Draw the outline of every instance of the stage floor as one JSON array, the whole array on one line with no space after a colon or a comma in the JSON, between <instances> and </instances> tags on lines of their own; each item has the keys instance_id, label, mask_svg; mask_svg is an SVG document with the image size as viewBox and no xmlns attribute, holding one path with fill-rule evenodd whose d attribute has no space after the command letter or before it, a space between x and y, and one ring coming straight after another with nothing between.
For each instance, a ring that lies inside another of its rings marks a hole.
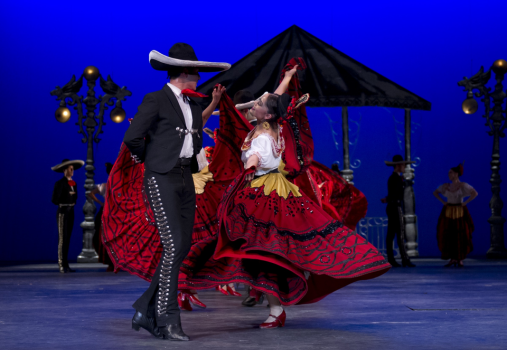
<instances>
[{"instance_id":1,"label":"stage floor","mask_svg":"<svg viewBox=\"0 0 507 350\"><path fill-rule=\"evenodd\" d=\"M0 267L0 348L8 350L21 349L193 349L291 349L446 349L507 349L507 261L465 260L466 268L442 268L443 262L436 259L415 259L416 268L397 268L374 280L355 283L329 296L318 304L288 307L286 328L263 331L257 327L267 316L268 310L265 305L249 308L240 306L242 298L224 296L215 290L201 292L200 297L209 307L204 310L198 309L192 312L182 312L183 329L191 338L192 342L170 342L157 339L145 331L136 332L131 329L131 319L134 312L131 305L147 286L147 282L123 272L118 274L106 273L104 265L94 264L71 264L78 272L71 274L59 274L55 265L29 265Z\"/></svg>"}]
</instances>

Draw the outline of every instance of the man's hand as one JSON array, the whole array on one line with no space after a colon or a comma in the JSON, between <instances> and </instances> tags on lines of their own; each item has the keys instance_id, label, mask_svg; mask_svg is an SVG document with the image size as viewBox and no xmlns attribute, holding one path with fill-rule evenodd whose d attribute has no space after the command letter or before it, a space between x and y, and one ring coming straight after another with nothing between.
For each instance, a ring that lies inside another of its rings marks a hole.
<instances>
[{"instance_id":1,"label":"man's hand","mask_svg":"<svg viewBox=\"0 0 507 350\"><path fill-rule=\"evenodd\" d=\"M386 202L387 204L387 198L385 197L381 199L381 203L385 204Z\"/></svg>"},{"instance_id":2,"label":"man's hand","mask_svg":"<svg viewBox=\"0 0 507 350\"><path fill-rule=\"evenodd\" d=\"M212 96L213 102L219 102L223 93L226 91L226 88L219 84L213 89Z\"/></svg>"}]
</instances>

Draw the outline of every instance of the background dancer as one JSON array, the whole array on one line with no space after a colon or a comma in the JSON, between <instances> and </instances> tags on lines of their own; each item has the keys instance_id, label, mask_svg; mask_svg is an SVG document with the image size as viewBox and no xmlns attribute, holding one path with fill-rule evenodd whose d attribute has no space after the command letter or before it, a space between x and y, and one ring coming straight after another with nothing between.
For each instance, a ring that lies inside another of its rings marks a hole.
<instances>
[{"instance_id":1,"label":"background dancer","mask_svg":"<svg viewBox=\"0 0 507 350\"><path fill-rule=\"evenodd\" d=\"M77 201L78 193L76 182L72 178L74 171L78 169L84 165L84 161L80 160L72 160L64 159L61 163L51 168L53 171L64 174L64 177L55 183L52 198L53 204L58 205L57 213L56 217L57 221L58 235L58 262L60 273L75 272L70 267L68 261L68 254L71 236L74 223L74 207Z\"/></svg>"},{"instance_id":2,"label":"background dancer","mask_svg":"<svg viewBox=\"0 0 507 350\"><path fill-rule=\"evenodd\" d=\"M463 165L461 164L450 169L448 173L449 179L452 183L446 183L438 187L433 194L444 206L439 217L437 228L437 239L439 248L442 253L442 259L450 259L449 263L444 266L448 267L453 265L463 267L463 261L469 253L473 250L472 235L474 228L474 223L466 205L476 198L478 194L476 190L467 183L460 182L460 178L463 174ZM440 194L448 199L446 203L440 196ZM467 197L469 197L466 201L462 201Z\"/></svg>"},{"instance_id":3,"label":"background dancer","mask_svg":"<svg viewBox=\"0 0 507 350\"><path fill-rule=\"evenodd\" d=\"M403 267L416 267L410 260L405 247L404 204L404 197L405 181L403 175L405 170L406 164L416 163L413 161L404 161L402 155L395 155L391 162L385 161L386 165L394 167L394 170L388 180L388 193L387 197L382 199L382 203L387 203L386 211L388 219L388 225L386 239L386 246L388 261L394 267L402 266L395 261L393 250L393 243L396 235L398 246L402 260Z\"/></svg>"}]
</instances>

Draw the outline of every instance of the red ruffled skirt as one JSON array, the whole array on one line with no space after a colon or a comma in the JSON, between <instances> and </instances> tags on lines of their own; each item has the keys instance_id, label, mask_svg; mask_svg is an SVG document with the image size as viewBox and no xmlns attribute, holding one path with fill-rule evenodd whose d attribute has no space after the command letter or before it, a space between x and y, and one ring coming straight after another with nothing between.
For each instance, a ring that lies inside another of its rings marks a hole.
<instances>
[{"instance_id":1,"label":"red ruffled skirt","mask_svg":"<svg viewBox=\"0 0 507 350\"><path fill-rule=\"evenodd\" d=\"M308 170L320 190L322 206L330 216L337 220L342 222L346 226L354 230L359 221L366 216L368 206L368 202L364 194L344 179L337 173L320 163L313 161Z\"/></svg>"},{"instance_id":2,"label":"red ruffled skirt","mask_svg":"<svg viewBox=\"0 0 507 350\"><path fill-rule=\"evenodd\" d=\"M218 239L211 238L195 244L180 269L187 276L184 287L192 289L203 289L232 282L245 283L262 292L277 296L284 305L315 302L336 290L356 281L377 277L386 272L390 266L376 249L363 238L330 216L320 207L279 174L269 174L258 179L262 184L258 187L245 185L244 181L245 171L230 185L218 208L219 230Z\"/></svg>"},{"instance_id":3,"label":"red ruffled skirt","mask_svg":"<svg viewBox=\"0 0 507 350\"><path fill-rule=\"evenodd\" d=\"M471 216L466 206L464 208L461 204L455 205L448 204L443 207L438 221L437 230L437 239L439 248L442 254L442 259L448 259L463 260L473 250L472 235L474 228L474 224Z\"/></svg>"}]
</instances>

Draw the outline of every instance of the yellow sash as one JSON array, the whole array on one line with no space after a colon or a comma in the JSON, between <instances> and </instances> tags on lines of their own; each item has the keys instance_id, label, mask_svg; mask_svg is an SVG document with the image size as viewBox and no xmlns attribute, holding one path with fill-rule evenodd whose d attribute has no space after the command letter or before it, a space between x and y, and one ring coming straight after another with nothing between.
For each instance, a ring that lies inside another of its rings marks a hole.
<instances>
[{"instance_id":1,"label":"yellow sash","mask_svg":"<svg viewBox=\"0 0 507 350\"><path fill-rule=\"evenodd\" d=\"M462 206L461 205L459 206L446 206L445 216L448 218L452 219L456 219L460 218L464 216L464 211Z\"/></svg>"},{"instance_id":2,"label":"yellow sash","mask_svg":"<svg viewBox=\"0 0 507 350\"><path fill-rule=\"evenodd\" d=\"M291 192L294 197L300 197L302 196L297 186L289 182L282 173L269 173L271 174L264 175L251 181L250 187L254 188L258 188L264 185L264 195L269 196L274 190L281 197L285 198L286 200Z\"/></svg>"},{"instance_id":3,"label":"yellow sash","mask_svg":"<svg viewBox=\"0 0 507 350\"><path fill-rule=\"evenodd\" d=\"M213 179L213 175L209 170L207 165L206 167L202 169L199 173L193 174L192 175L194 183L195 189L196 194L201 194L204 192L204 188L207 182L210 181L214 181Z\"/></svg>"}]
</instances>

